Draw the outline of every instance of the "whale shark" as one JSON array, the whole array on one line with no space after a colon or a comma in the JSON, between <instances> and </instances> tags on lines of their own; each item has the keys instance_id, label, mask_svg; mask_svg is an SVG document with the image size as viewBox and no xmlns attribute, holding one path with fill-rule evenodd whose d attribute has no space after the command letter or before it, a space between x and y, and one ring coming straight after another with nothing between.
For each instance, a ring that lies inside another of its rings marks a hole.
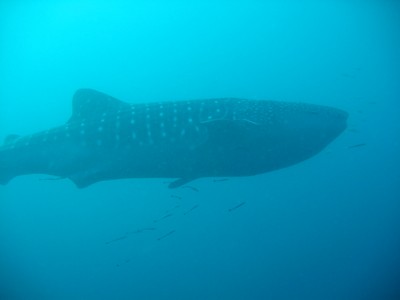
<instances>
[{"instance_id":1,"label":"whale shark","mask_svg":"<svg viewBox=\"0 0 400 300\"><path fill-rule=\"evenodd\" d=\"M72 114L66 124L26 136L8 135L0 149L0 184L4 185L17 176L31 174L46 174L62 179L69 179L79 188L84 188L101 181L129 178L169 178L173 180L168 187L176 188L198 178L211 177L238 177L255 175L281 169L298 163L310 158L320 152L346 129L347 113L341 109L313 104L231 98L143 103L130 104L93 89L78 89L73 96Z\"/></svg>"}]
</instances>

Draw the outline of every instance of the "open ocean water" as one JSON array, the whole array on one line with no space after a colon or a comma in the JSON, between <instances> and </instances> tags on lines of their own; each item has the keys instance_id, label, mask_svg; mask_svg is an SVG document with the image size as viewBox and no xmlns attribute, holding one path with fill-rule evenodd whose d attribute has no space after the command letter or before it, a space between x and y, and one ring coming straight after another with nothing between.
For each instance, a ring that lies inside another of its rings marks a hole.
<instances>
[{"instance_id":1,"label":"open ocean water","mask_svg":"<svg viewBox=\"0 0 400 300\"><path fill-rule=\"evenodd\" d=\"M0 188L0 300L141 299L231 299L306 299L400 299L400 2L392 0L306 1L76 1L17 1L5 0L0 3L0 136L2 140L9 134L30 134L63 124L71 115L72 96L78 88L94 88L131 103L177 100L230 97L312 103L336 107L349 112L348 129L318 155L291 167L256 176L218 180L206 178L191 182L189 188L168 189L164 179L127 179L101 182L80 190L69 180L49 180L47 175L20 176Z\"/></svg>"}]
</instances>

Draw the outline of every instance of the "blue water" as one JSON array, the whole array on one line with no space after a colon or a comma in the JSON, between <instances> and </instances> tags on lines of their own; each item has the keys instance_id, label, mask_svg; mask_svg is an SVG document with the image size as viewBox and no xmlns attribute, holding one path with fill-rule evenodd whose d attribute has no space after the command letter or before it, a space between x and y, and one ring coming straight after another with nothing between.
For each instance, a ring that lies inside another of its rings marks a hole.
<instances>
[{"instance_id":1,"label":"blue water","mask_svg":"<svg viewBox=\"0 0 400 300\"><path fill-rule=\"evenodd\" d=\"M0 186L0 300L140 299L400 299L400 121L400 7L396 1L213 1L56 1L1 1L0 9L0 139L12 133L29 134L63 124L71 115L71 98L76 89L84 87L97 89L125 101L136 102L228 97L308 102L342 108L350 114L348 129L324 151L311 159L292 167L262 175L215 182L211 179L200 179L190 184L198 190L185 189L169 190L162 179L134 179L103 182L80 190L67 180L47 181L40 175L18 177L6 186Z\"/></svg>"}]
</instances>

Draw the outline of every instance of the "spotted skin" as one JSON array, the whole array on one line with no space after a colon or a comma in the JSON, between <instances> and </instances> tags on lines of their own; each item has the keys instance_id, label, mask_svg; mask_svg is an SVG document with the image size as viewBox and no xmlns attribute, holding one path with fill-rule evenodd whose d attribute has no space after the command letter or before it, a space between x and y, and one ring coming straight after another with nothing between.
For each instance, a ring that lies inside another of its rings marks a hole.
<instances>
[{"instance_id":1,"label":"spotted skin","mask_svg":"<svg viewBox=\"0 0 400 300\"><path fill-rule=\"evenodd\" d=\"M168 102L129 104L94 90L82 89L76 92L73 99L73 114L66 124L41 132L23 137L11 136L0 149L0 184L5 184L15 176L37 173L52 175L70 179L79 187L85 187L99 181L123 178L179 178L171 187L176 187L191 180L203 177L225 177L254 175L286 167L304 160L318 153L339 135L346 127L347 113L338 109L310 104L229 98Z\"/></svg>"}]
</instances>

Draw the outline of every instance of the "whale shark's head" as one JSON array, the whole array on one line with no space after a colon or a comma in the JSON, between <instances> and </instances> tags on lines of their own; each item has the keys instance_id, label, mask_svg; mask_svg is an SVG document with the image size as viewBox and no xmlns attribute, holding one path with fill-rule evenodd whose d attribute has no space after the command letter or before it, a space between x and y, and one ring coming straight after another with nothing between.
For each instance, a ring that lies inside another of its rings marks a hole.
<instances>
[{"instance_id":1,"label":"whale shark's head","mask_svg":"<svg viewBox=\"0 0 400 300\"><path fill-rule=\"evenodd\" d=\"M283 103L279 113L276 116L275 122L281 129L283 134L286 134L293 138L295 143L304 143L303 147L315 147L317 148L324 147L340 135L347 128L347 123L348 113L342 110L332 107L300 103Z\"/></svg>"},{"instance_id":2,"label":"whale shark's head","mask_svg":"<svg viewBox=\"0 0 400 300\"><path fill-rule=\"evenodd\" d=\"M255 125L250 134L254 134L254 146L258 149L257 153L252 153L253 157L256 155L264 159L264 169L271 170L291 165L306 159L316 154L322 150L342 133L346 129L348 114L342 110L330 107L310 104L270 101L250 101L246 103L241 103L236 113L236 118L250 122ZM262 164L260 161L260 169Z\"/></svg>"}]
</instances>

